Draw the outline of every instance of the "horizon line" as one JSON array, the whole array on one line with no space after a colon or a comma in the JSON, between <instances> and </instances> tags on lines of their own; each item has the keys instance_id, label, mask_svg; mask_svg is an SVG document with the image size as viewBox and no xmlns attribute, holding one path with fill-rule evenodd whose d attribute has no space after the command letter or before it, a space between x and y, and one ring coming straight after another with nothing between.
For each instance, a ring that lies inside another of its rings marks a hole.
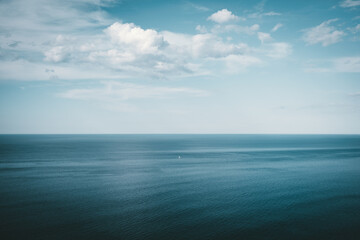
<instances>
[{"instance_id":1,"label":"horizon line","mask_svg":"<svg viewBox=\"0 0 360 240\"><path fill-rule=\"evenodd\" d=\"M360 133L0 133L0 135L360 135Z\"/></svg>"}]
</instances>

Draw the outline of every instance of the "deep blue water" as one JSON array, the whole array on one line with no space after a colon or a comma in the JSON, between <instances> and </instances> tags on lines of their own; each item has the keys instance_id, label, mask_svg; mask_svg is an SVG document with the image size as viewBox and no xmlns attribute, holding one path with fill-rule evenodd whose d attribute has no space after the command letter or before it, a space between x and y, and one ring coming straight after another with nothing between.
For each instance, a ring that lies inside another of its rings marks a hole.
<instances>
[{"instance_id":1,"label":"deep blue water","mask_svg":"<svg viewBox=\"0 0 360 240\"><path fill-rule=\"evenodd\" d=\"M0 239L7 239L360 239L360 135L66 135L0 135Z\"/></svg>"}]
</instances>

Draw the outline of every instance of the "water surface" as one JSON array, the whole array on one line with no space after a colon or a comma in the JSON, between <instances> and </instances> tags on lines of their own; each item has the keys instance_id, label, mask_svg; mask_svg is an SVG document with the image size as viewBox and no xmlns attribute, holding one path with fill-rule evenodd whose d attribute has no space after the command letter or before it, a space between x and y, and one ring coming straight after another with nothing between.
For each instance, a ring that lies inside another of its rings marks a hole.
<instances>
[{"instance_id":1,"label":"water surface","mask_svg":"<svg viewBox=\"0 0 360 240\"><path fill-rule=\"evenodd\" d=\"M302 239L360 239L360 135L355 135L0 135L0 234L3 239Z\"/></svg>"}]
</instances>

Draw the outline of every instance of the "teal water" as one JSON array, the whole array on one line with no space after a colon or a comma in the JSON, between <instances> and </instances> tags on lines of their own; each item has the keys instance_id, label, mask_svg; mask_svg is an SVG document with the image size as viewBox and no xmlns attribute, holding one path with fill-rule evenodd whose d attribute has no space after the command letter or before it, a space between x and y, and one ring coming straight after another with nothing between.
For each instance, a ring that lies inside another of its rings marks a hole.
<instances>
[{"instance_id":1,"label":"teal water","mask_svg":"<svg viewBox=\"0 0 360 240\"><path fill-rule=\"evenodd\" d=\"M360 239L360 135L355 135L0 135L0 239L302 239Z\"/></svg>"}]
</instances>

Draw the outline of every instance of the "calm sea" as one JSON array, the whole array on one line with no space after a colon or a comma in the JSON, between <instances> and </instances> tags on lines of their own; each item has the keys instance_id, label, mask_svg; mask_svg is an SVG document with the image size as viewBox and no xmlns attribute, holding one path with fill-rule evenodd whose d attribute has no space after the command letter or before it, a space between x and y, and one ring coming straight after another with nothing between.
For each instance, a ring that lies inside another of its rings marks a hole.
<instances>
[{"instance_id":1,"label":"calm sea","mask_svg":"<svg viewBox=\"0 0 360 240\"><path fill-rule=\"evenodd\" d=\"M168 240L175 239L360 239L360 135L0 135L0 239L164 239Z\"/></svg>"}]
</instances>

